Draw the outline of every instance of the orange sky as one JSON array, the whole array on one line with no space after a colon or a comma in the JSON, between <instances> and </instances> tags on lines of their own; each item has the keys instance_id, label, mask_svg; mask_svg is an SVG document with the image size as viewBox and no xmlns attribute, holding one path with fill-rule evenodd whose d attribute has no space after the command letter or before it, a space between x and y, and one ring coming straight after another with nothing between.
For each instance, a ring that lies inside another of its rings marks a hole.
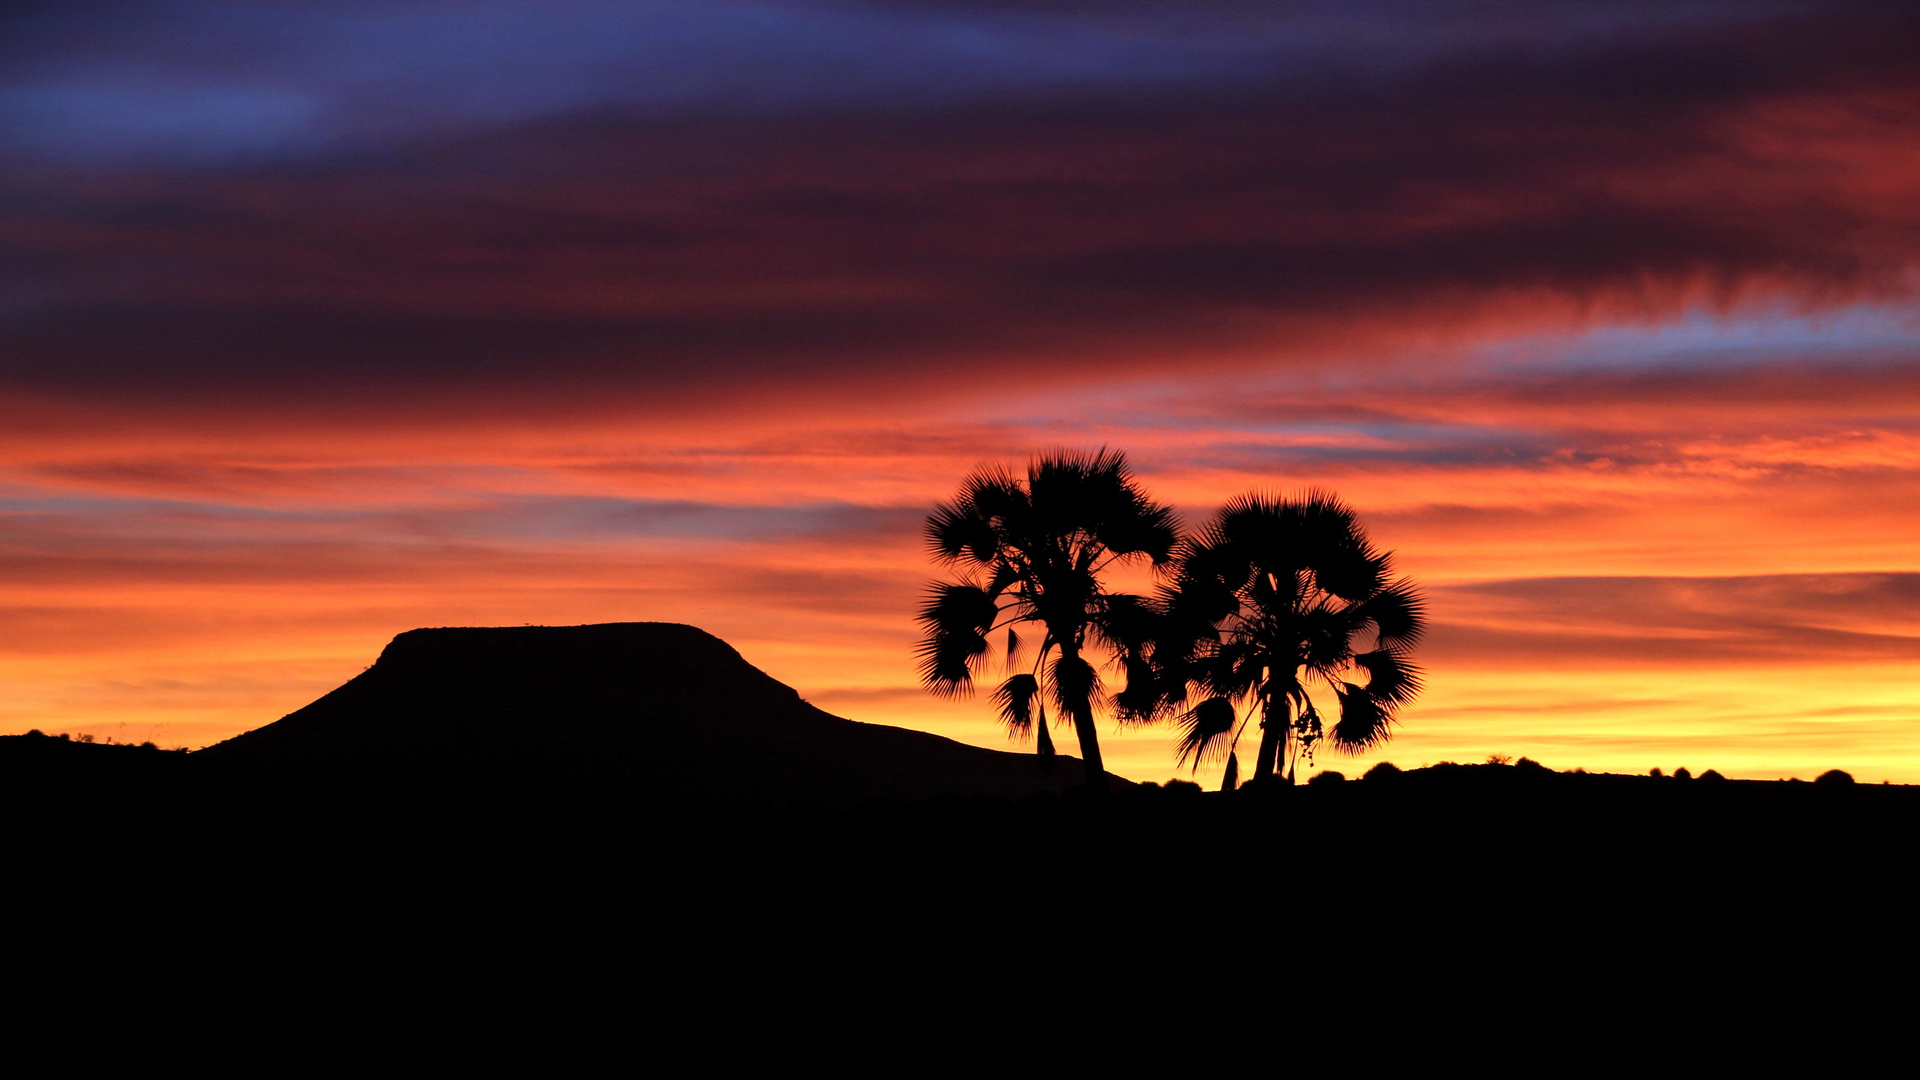
<instances>
[{"instance_id":1,"label":"orange sky","mask_svg":"<svg viewBox=\"0 0 1920 1080\"><path fill-rule=\"evenodd\" d=\"M15 449L8 464L6 725L199 746L288 712L361 670L396 631L417 626L665 619L707 627L824 709L859 719L921 727L989 747L1004 744L984 702L939 702L916 687L911 654L917 593L936 572L922 552L918 524L969 467L1055 445L1126 447L1150 489L1194 520L1239 491L1328 485L1346 497L1433 598L1434 629L1421 653L1430 685L1382 756L1403 763L1526 754L1557 767L1640 771L1684 765L1749 776L1804 775L1838 765L1869 779L1919 780L1920 567L1915 567L1916 378L1901 364L1808 370L1684 370L1649 388L1604 363L1523 379L1484 372L1469 356L1449 374L1356 387L1343 375L1240 375L1031 390L1007 401L921 401L884 420L811 408L730 430L706 420L701 443L644 422L501 434L490 452L471 431L396 440L174 433L149 447L106 438ZM1840 352L1865 332L1910 333L1897 311L1817 318L1701 320L1688 339L1802 336ZM1167 733L1117 735L1115 768L1140 779L1174 774ZM1656 349L1671 329L1609 327L1533 346L1564 358L1586 348Z\"/></svg>"},{"instance_id":2,"label":"orange sky","mask_svg":"<svg viewBox=\"0 0 1920 1080\"><path fill-rule=\"evenodd\" d=\"M1513 19L1486 5L1280 19L1251 4L1164 26L1150 4L1067 14L1043 4L955 4L940 20L909 4L756 7L818 34L727 30L725 2L669 26L646 4L547 15L548 49L388 22L379 8L265 4L278 30L196 9L187 38L74 21L54 7L0 20L0 61L23 58L0 103L0 732L40 729L197 747L273 720L359 672L394 634L417 626L663 620L701 625L829 712L1007 746L984 700L938 701L916 686L913 612L933 568L919 526L969 469L1055 446L1123 448L1151 492L1194 522L1237 493L1319 486L1342 495L1432 600L1426 689L1384 751L1335 769L1526 754L1556 768L1806 777L1837 766L1864 780L1920 781L1920 75L1920 24L1895 4L1706 5L1663 21L1569 1ZM1113 769L1141 780L1175 775L1168 731L1104 732ZM704 60L684 70L650 50L664 39ZM421 34L404 63L383 49Z\"/></svg>"}]
</instances>

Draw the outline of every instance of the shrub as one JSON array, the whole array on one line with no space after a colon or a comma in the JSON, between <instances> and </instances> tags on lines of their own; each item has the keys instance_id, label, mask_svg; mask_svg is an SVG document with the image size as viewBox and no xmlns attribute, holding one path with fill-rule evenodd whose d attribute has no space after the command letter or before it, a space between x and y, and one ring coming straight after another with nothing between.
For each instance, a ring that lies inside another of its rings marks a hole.
<instances>
[{"instance_id":1,"label":"shrub","mask_svg":"<svg viewBox=\"0 0 1920 1080\"><path fill-rule=\"evenodd\" d=\"M1814 782L1818 784L1831 786L1840 785L1852 785L1856 782L1851 775L1839 769L1831 769L1819 775Z\"/></svg>"},{"instance_id":2,"label":"shrub","mask_svg":"<svg viewBox=\"0 0 1920 1080\"><path fill-rule=\"evenodd\" d=\"M1363 780L1377 781L1395 779L1403 774L1403 770L1392 763L1383 761L1370 768L1363 776Z\"/></svg>"},{"instance_id":3,"label":"shrub","mask_svg":"<svg viewBox=\"0 0 1920 1080\"><path fill-rule=\"evenodd\" d=\"M1681 767L1676 769L1673 775L1674 779L1687 780L1692 779L1692 775L1686 767Z\"/></svg>"},{"instance_id":4,"label":"shrub","mask_svg":"<svg viewBox=\"0 0 1920 1080\"><path fill-rule=\"evenodd\" d=\"M1726 779L1718 771L1710 768L1698 778L1703 781L1713 781L1717 782Z\"/></svg>"},{"instance_id":5,"label":"shrub","mask_svg":"<svg viewBox=\"0 0 1920 1080\"><path fill-rule=\"evenodd\" d=\"M1327 784L1332 784L1345 782L1346 778L1342 772L1328 770L1316 774L1308 780L1308 786Z\"/></svg>"}]
</instances>

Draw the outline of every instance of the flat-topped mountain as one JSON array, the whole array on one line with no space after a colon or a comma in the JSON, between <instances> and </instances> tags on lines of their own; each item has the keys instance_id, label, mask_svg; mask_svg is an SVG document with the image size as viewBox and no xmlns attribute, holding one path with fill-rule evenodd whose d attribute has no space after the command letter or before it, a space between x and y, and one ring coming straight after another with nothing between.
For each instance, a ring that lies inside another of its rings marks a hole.
<instances>
[{"instance_id":1,"label":"flat-topped mountain","mask_svg":"<svg viewBox=\"0 0 1920 1080\"><path fill-rule=\"evenodd\" d=\"M1061 757L1050 775L1032 755L982 749L923 732L846 720L821 711L746 661L725 642L692 626L664 623L624 623L581 626L419 629L397 635L371 668L298 712L195 754L204 759L302 770L408 789L561 798L713 799L846 804L870 798L917 800L942 795L1022 796L1076 786L1083 780L1079 759Z\"/></svg>"}]
</instances>

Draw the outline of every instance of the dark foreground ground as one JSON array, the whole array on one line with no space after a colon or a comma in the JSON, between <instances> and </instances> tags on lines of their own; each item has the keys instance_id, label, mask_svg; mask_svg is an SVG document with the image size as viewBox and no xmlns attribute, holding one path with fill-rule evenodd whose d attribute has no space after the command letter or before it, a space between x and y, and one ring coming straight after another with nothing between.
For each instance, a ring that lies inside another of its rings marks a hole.
<instances>
[{"instance_id":1,"label":"dark foreground ground","mask_svg":"<svg viewBox=\"0 0 1920 1080\"><path fill-rule=\"evenodd\" d=\"M1861 917L1892 904L1907 907L1920 834L1920 789L1905 786L1666 778L1554 772L1536 767L1447 765L1338 783L1223 794L1145 785L1100 803L1077 795L864 804L851 809L654 802L549 802L430 798L287 772L236 769L181 753L26 736L0 738L0 798L11 833L9 861L51 903L60 896L119 922L186 899L242 917L280 907L327 908L340 920L425 896L456 909L560 905L627 923L670 908L714 918L736 910L749 926L809 913L867 912L877 919L951 915L1032 934L1049 920L1048 903L1091 905L1078 918L1131 920L1166 935L1234 934L1236 920L1280 918L1295 938L1328 949L1343 938L1393 933L1397 923L1449 913L1472 922L1543 926L1594 916L1680 920L1802 904Z\"/></svg>"},{"instance_id":2,"label":"dark foreground ground","mask_svg":"<svg viewBox=\"0 0 1920 1080\"><path fill-rule=\"evenodd\" d=\"M217 1031L178 1052L284 1064L385 1039L485 1063L512 1045L549 1070L579 1047L645 1057L690 1044L705 1058L888 1068L974 1054L998 1072L1009 1060L1080 1068L1085 1032L1099 1032L1099 1068L1123 1067L1148 1044L1179 1060L1239 1032L1221 1060L1265 1069L1270 1046L1336 1062L1490 1044L1657 1056L1690 1045L1706 1060L1776 1029L1823 1040L1830 1024L1894 1031L1911 1005L1920 791L1909 787L1604 776L1490 765L1436 767L1371 779L1224 795L1142 785L1101 805L1082 797L948 800L824 810L801 807L425 798L290 773L239 770L161 750L0 737L0 808L7 826L5 936L11 982L55 1014L145 1018L111 1032L140 1056L161 1030Z\"/></svg>"},{"instance_id":3,"label":"dark foreground ground","mask_svg":"<svg viewBox=\"0 0 1920 1080\"><path fill-rule=\"evenodd\" d=\"M58 1013L106 1014L144 1055L165 1030L208 1032L179 1052L285 1064L379 1037L484 1061L515 1045L549 1072L578 1046L651 1058L692 1045L704 1059L889 1069L980 1054L988 1067L1124 1067L1149 1044L1264 1069L1274 1053L1372 1060L1549 1045L1557 1067L1599 1053L1717 1061L1733 1047L1766 1049L1772 1030L1825 1041L1857 1027L1893 1032L1911 1005L1920 790L1904 787L1565 774L1510 766L1443 766L1363 780L1225 795L1143 786L1106 802L1055 796L862 805L852 809L430 799L288 773L233 770L177 752L0 737L0 811L6 815L6 942L12 982ZM1095 1031L1099 1058L1080 1053Z\"/></svg>"}]
</instances>

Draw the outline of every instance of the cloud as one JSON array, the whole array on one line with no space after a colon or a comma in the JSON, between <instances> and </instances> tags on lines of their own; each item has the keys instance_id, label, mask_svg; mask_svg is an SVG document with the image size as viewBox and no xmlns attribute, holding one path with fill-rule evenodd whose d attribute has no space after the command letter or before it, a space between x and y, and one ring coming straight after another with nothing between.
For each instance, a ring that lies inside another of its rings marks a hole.
<instances>
[{"instance_id":1,"label":"cloud","mask_svg":"<svg viewBox=\"0 0 1920 1080\"><path fill-rule=\"evenodd\" d=\"M1436 589L1435 608L1441 613L1429 649L1437 662L1474 667L1630 667L1636 670L1672 667L1738 667L1757 663L1817 666L1920 659L1920 573L1798 574L1722 577L1615 577L1518 579Z\"/></svg>"},{"instance_id":2,"label":"cloud","mask_svg":"<svg viewBox=\"0 0 1920 1080\"><path fill-rule=\"evenodd\" d=\"M1537 4L1531 19L1506 18L1469 4L1161 4L802 2L711 0L698 4L625 0L304 3L268 0L243 5L189 0L181 4L15 4L0 21L0 54L12 75L0 89L0 128L16 151L77 160L161 160L199 165L266 156L305 156L407 138L607 110L646 115L810 112L824 109L925 107L1062 91L1225 84L1270 79L1275 71L1387 73L1459 53L1741 25L1754 15L1705 4L1667 11L1580 3Z\"/></svg>"},{"instance_id":3,"label":"cloud","mask_svg":"<svg viewBox=\"0 0 1920 1080\"><path fill-rule=\"evenodd\" d=\"M568 107L297 161L236 162L211 171L19 161L0 171L0 226L11 255L0 271L0 390L10 397L217 411L297 406L303 418L354 412L438 423L488 408L669 414L685 408L771 410L850 400L921 400L985 383L1034 386L1161 372L1359 366L1524 334L1775 301L1812 310L1909 296L1920 224L1910 184L1920 153L1919 23L1880 6L1740 9L1602 33L1591 6L1558 7L1537 41L1493 18L1462 45L1386 65L1294 63L1290 36L1336 31L1275 23L1267 51L1232 77L1077 83L1069 91L1017 81L965 100L888 99L886 108L807 107L777 115ZM1134 23L1080 13L1071 19L1130 41ZM351 54L308 45L320 70L347 69ZM1067 16L983 8L980 19ZM773 69L771 84L812 77ZM177 64L214 64L190 49Z\"/></svg>"}]
</instances>

